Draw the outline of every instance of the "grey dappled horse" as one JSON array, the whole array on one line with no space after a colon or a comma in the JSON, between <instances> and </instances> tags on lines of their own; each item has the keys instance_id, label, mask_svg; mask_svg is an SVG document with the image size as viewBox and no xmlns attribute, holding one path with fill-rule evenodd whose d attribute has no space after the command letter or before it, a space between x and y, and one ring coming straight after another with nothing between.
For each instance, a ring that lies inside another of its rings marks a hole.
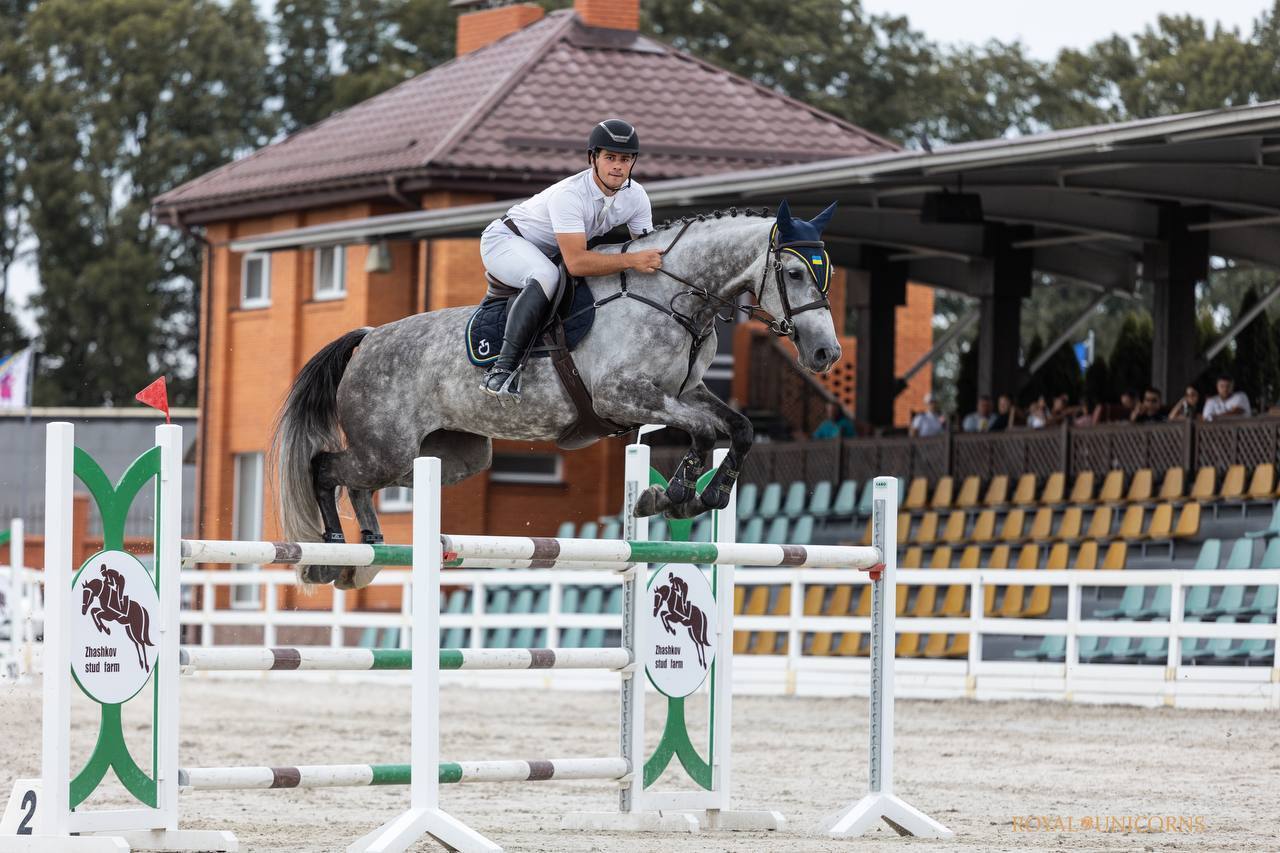
<instances>
[{"instance_id":1,"label":"grey dappled horse","mask_svg":"<svg viewBox=\"0 0 1280 853\"><path fill-rule=\"evenodd\" d=\"M665 488L651 485L640 497L635 514L688 518L725 504L754 438L751 422L709 391L702 378L716 351L716 312L739 310L769 321L774 333L792 338L801 365L812 372L826 372L842 355L826 298L828 261L819 238L834 205L810 222L792 218L785 202L779 208L775 241L775 217L728 211L670 223L631 242L633 249L669 249L657 274L626 273L625 288L668 311L636 298L617 298L598 308L593 327L573 353L597 414L620 425L661 424L688 432L692 444ZM456 307L412 316L374 328L360 328L328 344L307 363L294 382L278 419L272 446L283 535L291 541L343 541L337 507L337 488L347 488L365 543L382 542L373 502L374 491L391 486L411 486L414 457L439 456L444 484L452 484L490 467L491 440L552 441L576 420L576 411L548 359L530 359L524 368L520 405L508 409L480 389L481 369L470 364L464 351L464 329L474 307ZM302 567L299 578L306 583L334 582L340 588L360 588L371 582L378 567ZM700 496L695 485L719 436L730 439L731 451ZM615 275L589 279L597 304L623 289L622 277ZM738 305L740 295L750 293L760 308ZM619 245L597 249L616 253Z\"/></svg>"}]
</instances>

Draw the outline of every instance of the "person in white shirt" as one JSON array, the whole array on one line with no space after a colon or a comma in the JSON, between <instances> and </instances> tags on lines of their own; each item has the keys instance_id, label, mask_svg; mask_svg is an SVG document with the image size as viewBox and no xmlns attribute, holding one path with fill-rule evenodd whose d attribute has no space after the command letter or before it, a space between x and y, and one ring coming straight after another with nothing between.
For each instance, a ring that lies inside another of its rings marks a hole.
<instances>
[{"instance_id":1,"label":"person in white shirt","mask_svg":"<svg viewBox=\"0 0 1280 853\"><path fill-rule=\"evenodd\" d=\"M1244 392L1238 391L1233 392L1234 386L1233 379L1225 374L1218 377L1216 384L1217 396L1210 397L1205 403L1203 411L1203 419L1208 422L1219 418L1241 416L1250 416L1252 412L1249 400Z\"/></svg>"},{"instance_id":2,"label":"person in white shirt","mask_svg":"<svg viewBox=\"0 0 1280 853\"><path fill-rule=\"evenodd\" d=\"M915 415L910 425L909 434L915 437L926 437L940 434L947 429L947 417L941 413L940 405L932 392L925 394L924 401L928 408L924 411Z\"/></svg>"},{"instance_id":3,"label":"person in white shirt","mask_svg":"<svg viewBox=\"0 0 1280 853\"><path fill-rule=\"evenodd\" d=\"M554 258L559 255L572 276L603 276L631 269L650 274L661 267L661 251L652 250L607 254L588 250L588 241L624 224L633 238L652 230L652 209L646 192L630 175L640 152L637 130L622 119L608 119L597 124L590 133L587 149L589 168L565 179L510 208L505 216L490 223L481 236L480 254L487 271L503 283L522 291L511 299L501 353L485 374L481 389L502 399L518 400L518 369L521 357L542 324L559 288L559 274Z\"/></svg>"}]
</instances>

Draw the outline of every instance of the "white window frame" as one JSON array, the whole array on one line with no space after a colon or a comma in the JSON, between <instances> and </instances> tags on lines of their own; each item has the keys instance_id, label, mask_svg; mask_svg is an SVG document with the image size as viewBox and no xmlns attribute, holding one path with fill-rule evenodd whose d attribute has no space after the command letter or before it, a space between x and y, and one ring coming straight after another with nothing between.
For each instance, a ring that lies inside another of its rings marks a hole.
<instances>
[{"instance_id":1,"label":"white window frame","mask_svg":"<svg viewBox=\"0 0 1280 853\"><path fill-rule=\"evenodd\" d=\"M490 468L490 482L557 485L563 484L564 462L563 455L546 453L528 454L505 454L499 453L493 455L493 462ZM549 457L553 457L555 461L555 469L553 474L544 474L521 472L503 471L498 465L501 457L511 455Z\"/></svg>"},{"instance_id":2,"label":"white window frame","mask_svg":"<svg viewBox=\"0 0 1280 853\"><path fill-rule=\"evenodd\" d=\"M241 298L240 307L247 309L262 308L271 306L271 262L270 253L249 253L242 258L241 275ZM252 298L248 295L249 265L257 260L262 263L262 292L259 296Z\"/></svg>"},{"instance_id":3,"label":"white window frame","mask_svg":"<svg viewBox=\"0 0 1280 853\"><path fill-rule=\"evenodd\" d=\"M345 284L345 247L341 245L319 247L313 250L313 300L322 301L341 299L347 295ZM321 273L323 267L322 260L323 253L333 251L333 269L335 282L322 282Z\"/></svg>"},{"instance_id":4,"label":"white window frame","mask_svg":"<svg viewBox=\"0 0 1280 853\"><path fill-rule=\"evenodd\" d=\"M264 456L262 452L237 453L233 456L234 482L233 490L232 539L236 541L262 541ZM242 529L245 525L241 525L242 477L243 463L251 459L256 462L254 475L257 482L257 490L250 497L252 504L247 517L253 520L251 530ZM233 585L230 599L232 608L260 609L262 600L261 585ZM263 569L261 564L234 565L233 570L254 571Z\"/></svg>"},{"instance_id":5,"label":"white window frame","mask_svg":"<svg viewBox=\"0 0 1280 853\"><path fill-rule=\"evenodd\" d=\"M413 508L413 491L411 487L395 486L390 486L379 491L379 509L383 512L411 512Z\"/></svg>"}]
</instances>

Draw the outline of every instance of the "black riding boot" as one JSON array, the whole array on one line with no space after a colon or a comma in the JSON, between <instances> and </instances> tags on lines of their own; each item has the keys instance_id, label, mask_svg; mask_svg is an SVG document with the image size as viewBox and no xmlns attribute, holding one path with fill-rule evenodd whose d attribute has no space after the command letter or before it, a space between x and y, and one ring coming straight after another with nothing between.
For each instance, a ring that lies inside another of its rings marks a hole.
<instances>
[{"instance_id":1,"label":"black riding boot","mask_svg":"<svg viewBox=\"0 0 1280 853\"><path fill-rule=\"evenodd\" d=\"M484 391L504 401L508 400L517 401L519 396L518 368L522 356L535 335L541 327L550 304L540 285L531 281L510 302L500 355L487 371L481 386Z\"/></svg>"}]
</instances>

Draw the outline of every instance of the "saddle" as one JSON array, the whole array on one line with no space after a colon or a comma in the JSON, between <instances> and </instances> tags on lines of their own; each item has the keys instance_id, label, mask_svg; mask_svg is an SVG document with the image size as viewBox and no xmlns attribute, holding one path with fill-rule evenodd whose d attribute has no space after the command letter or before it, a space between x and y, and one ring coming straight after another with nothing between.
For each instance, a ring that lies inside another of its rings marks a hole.
<instances>
[{"instance_id":1,"label":"saddle","mask_svg":"<svg viewBox=\"0 0 1280 853\"><path fill-rule=\"evenodd\" d=\"M575 407L577 417L556 439L556 445L565 450L579 449L606 437L624 434L635 429L635 425L622 425L596 415L590 393L581 378L571 353L590 331L595 317L596 302L586 280L570 276L560 263L561 284L547 322L534 339L533 344L520 360L521 367L531 357L550 358L562 385ZM500 353L510 300L519 290L486 273L488 286L485 297L467 321L465 335L468 358L473 365L484 367L496 359Z\"/></svg>"}]
</instances>

